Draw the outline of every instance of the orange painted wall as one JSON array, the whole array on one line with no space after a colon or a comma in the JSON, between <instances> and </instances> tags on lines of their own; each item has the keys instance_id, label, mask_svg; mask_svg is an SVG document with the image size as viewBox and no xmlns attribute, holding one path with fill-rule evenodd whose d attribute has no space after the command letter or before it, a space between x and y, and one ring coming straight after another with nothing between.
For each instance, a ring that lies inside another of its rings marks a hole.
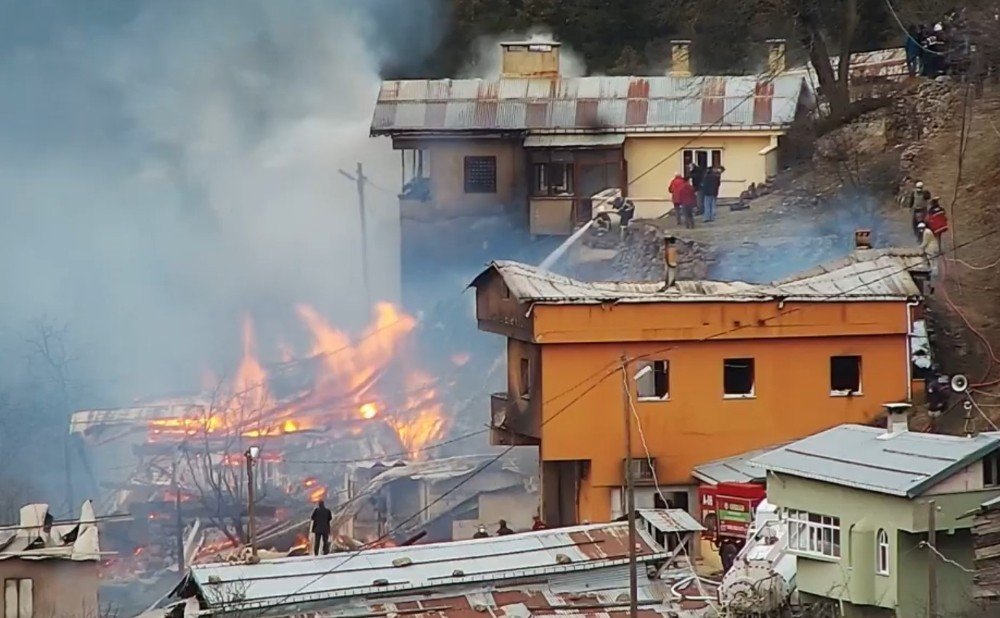
<instances>
[{"instance_id":1,"label":"orange painted wall","mask_svg":"<svg viewBox=\"0 0 1000 618\"><path fill-rule=\"evenodd\" d=\"M758 321L780 313L776 304L619 305L613 308L582 306L535 306L535 339L541 341L543 390L541 456L542 460L590 460L589 476L580 485L579 520L602 521L610 516L610 489L623 484L624 427L621 371L612 372L621 354L670 360L670 396L668 401L635 403L650 452L657 462L657 475L661 485L689 484L691 468L708 461L798 438L841 423L870 421L886 402L906 400L908 379L907 314L905 303L819 303L784 309L780 319ZM830 396L830 356L855 355L862 356L862 395L852 397ZM723 359L744 357L755 358L755 397L748 399L723 398ZM640 436L633 422L633 457L645 456ZM716 339L702 339L735 327L734 322L751 324ZM593 341L585 343L556 343L575 339Z\"/></svg>"}]
</instances>

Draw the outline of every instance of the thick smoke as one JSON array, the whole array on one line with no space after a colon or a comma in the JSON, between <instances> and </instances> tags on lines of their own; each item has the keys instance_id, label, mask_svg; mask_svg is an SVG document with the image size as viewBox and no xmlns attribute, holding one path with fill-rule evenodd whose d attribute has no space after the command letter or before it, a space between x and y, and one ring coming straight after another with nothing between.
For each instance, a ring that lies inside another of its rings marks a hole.
<instances>
[{"instance_id":1,"label":"thick smoke","mask_svg":"<svg viewBox=\"0 0 1000 618\"><path fill-rule=\"evenodd\" d=\"M71 348L79 377L90 381L94 402L122 403L129 398L197 387L204 371L226 372L239 352L239 317L253 314L264 339L295 338L294 304L311 303L336 325L354 329L368 320L360 267L359 219L355 186L337 170L352 172L360 160L376 186L366 188L374 298L398 299L398 214L394 197L399 167L387 141L369 140L368 130L382 62L418 61L436 43L432 3L392 0L277 3L267 1L88 3L63 2L1 3L6 17L0 28L0 151L0 285L3 289L0 340L6 353L4 385L16 380L24 343L40 322L67 326L61 340Z\"/></svg>"}]
</instances>

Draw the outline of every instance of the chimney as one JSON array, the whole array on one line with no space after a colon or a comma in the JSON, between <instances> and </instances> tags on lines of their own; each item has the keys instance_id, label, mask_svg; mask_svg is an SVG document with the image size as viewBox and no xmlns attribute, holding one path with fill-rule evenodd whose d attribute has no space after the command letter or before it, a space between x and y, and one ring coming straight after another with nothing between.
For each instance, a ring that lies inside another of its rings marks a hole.
<instances>
[{"instance_id":1,"label":"chimney","mask_svg":"<svg viewBox=\"0 0 1000 618\"><path fill-rule=\"evenodd\" d=\"M529 78L554 79L559 76L559 43L550 41L535 42L532 41L501 43L502 57L502 78Z\"/></svg>"},{"instance_id":2,"label":"chimney","mask_svg":"<svg viewBox=\"0 0 1000 618\"><path fill-rule=\"evenodd\" d=\"M664 239L665 276L665 290L674 286L676 282L677 269L678 263L678 251L676 245L676 238L668 235Z\"/></svg>"},{"instance_id":3,"label":"chimney","mask_svg":"<svg viewBox=\"0 0 1000 618\"><path fill-rule=\"evenodd\" d=\"M782 73L786 70L786 39L768 39L767 43L769 47L768 64L770 75L776 75Z\"/></svg>"},{"instance_id":4,"label":"chimney","mask_svg":"<svg viewBox=\"0 0 1000 618\"><path fill-rule=\"evenodd\" d=\"M871 238L871 229L859 229L855 231L855 249L872 249Z\"/></svg>"},{"instance_id":5,"label":"chimney","mask_svg":"<svg viewBox=\"0 0 1000 618\"><path fill-rule=\"evenodd\" d=\"M671 67L669 73L670 77L689 77L692 75L690 67L690 40L674 40L671 44Z\"/></svg>"},{"instance_id":6,"label":"chimney","mask_svg":"<svg viewBox=\"0 0 1000 618\"><path fill-rule=\"evenodd\" d=\"M879 436L878 439L889 439L895 436L908 432L908 418L911 405L907 403L900 402L884 404L883 406L887 413L887 417L886 432Z\"/></svg>"}]
</instances>

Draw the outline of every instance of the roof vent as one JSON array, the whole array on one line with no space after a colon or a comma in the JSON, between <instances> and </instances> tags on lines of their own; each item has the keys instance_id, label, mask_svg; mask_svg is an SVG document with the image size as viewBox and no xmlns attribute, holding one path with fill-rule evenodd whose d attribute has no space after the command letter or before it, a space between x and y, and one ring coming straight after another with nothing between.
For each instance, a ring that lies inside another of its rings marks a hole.
<instances>
[{"instance_id":1,"label":"roof vent","mask_svg":"<svg viewBox=\"0 0 1000 618\"><path fill-rule=\"evenodd\" d=\"M669 73L670 77L689 77L692 75L690 65L690 40L675 40L671 42L671 65Z\"/></svg>"},{"instance_id":2,"label":"roof vent","mask_svg":"<svg viewBox=\"0 0 1000 618\"><path fill-rule=\"evenodd\" d=\"M392 565L397 568L409 566L413 564L412 560L408 557L403 557L397 558L392 561Z\"/></svg>"},{"instance_id":3,"label":"roof vent","mask_svg":"<svg viewBox=\"0 0 1000 618\"><path fill-rule=\"evenodd\" d=\"M909 411L911 407L910 403L900 402L898 403L888 403L883 406L887 413L887 417L886 432L879 436L879 439L889 439L895 436L908 432L908 421Z\"/></svg>"}]
</instances>

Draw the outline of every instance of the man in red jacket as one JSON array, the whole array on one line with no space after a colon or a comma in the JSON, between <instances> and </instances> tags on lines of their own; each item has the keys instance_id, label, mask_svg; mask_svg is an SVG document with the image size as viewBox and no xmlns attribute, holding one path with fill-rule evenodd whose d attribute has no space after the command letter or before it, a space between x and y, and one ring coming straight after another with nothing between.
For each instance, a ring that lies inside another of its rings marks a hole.
<instances>
[{"instance_id":1,"label":"man in red jacket","mask_svg":"<svg viewBox=\"0 0 1000 618\"><path fill-rule=\"evenodd\" d=\"M683 225L683 220L679 195L682 185L687 184L687 181L681 173L677 173L670 183L668 189L674 208L674 213L676 214L678 225Z\"/></svg>"},{"instance_id":2,"label":"man in red jacket","mask_svg":"<svg viewBox=\"0 0 1000 618\"><path fill-rule=\"evenodd\" d=\"M691 183L686 180L682 179L683 182L678 186L675 201L680 207L681 220L686 228L690 229L694 229L694 213L697 202L697 198L695 190Z\"/></svg>"}]
</instances>

